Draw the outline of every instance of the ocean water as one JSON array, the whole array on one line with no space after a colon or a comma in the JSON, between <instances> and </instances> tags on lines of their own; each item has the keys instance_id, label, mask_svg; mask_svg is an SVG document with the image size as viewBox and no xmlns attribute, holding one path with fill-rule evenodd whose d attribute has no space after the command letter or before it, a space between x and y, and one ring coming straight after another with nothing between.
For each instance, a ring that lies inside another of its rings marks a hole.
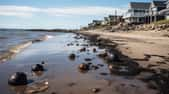
<instances>
[{"instance_id":1,"label":"ocean water","mask_svg":"<svg viewBox=\"0 0 169 94\"><path fill-rule=\"evenodd\" d=\"M17 30L0 30L0 56L5 53L9 51L9 49L15 46L22 44L22 43L31 41L35 39L38 39L44 36L54 36L58 34L62 34L61 33L49 32L42 32L38 31L40 32L36 31L35 33L35 31L31 31Z\"/></svg>"}]
</instances>

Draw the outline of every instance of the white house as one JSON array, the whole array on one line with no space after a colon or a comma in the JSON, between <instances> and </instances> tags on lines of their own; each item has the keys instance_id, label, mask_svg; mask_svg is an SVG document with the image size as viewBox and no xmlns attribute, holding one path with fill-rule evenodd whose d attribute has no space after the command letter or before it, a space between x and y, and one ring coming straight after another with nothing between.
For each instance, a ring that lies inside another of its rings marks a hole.
<instances>
[{"instance_id":1,"label":"white house","mask_svg":"<svg viewBox=\"0 0 169 94\"><path fill-rule=\"evenodd\" d=\"M129 4L129 8L127 12L123 15L123 17L125 20L125 22L132 24L140 24L145 23L145 16L148 15L150 6L151 3L147 2L148 3L144 2L130 2Z\"/></svg>"}]
</instances>

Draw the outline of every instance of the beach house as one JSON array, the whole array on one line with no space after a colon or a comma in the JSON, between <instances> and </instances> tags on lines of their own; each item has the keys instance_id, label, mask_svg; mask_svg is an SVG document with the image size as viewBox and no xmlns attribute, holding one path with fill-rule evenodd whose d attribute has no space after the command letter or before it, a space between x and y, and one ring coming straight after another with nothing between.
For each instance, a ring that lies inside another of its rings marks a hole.
<instances>
[{"instance_id":1,"label":"beach house","mask_svg":"<svg viewBox=\"0 0 169 94\"><path fill-rule=\"evenodd\" d=\"M102 23L108 25L113 25L118 24L118 23L123 21L122 16L118 15L109 15L108 17L104 17L104 21L103 19Z\"/></svg>"},{"instance_id":2,"label":"beach house","mask_svg":"<svg viewBox=\"0 0 169 94\"><path fill-rule=\"evenodd\" d=\"M153 22L165 19L165 15L161 14L159 14L160 11L166 9L166 1L159 0L155 0L151 2L149 10L149 17L150 15L149 19L150 23Z\"/></svg>"},{"instance_id":3,"label":"beach house","mask_svg":"<svg viewBox=\"0 0 169 94\"><path fill-rule=\"evenodd\" d=\"M127 12L123 15L123 17L125 21L126 22L130 24L142 24L146 22L145 16L149 14L149 10L151 3L147 2L130 2L129 4L129 8Z\"/></svg>"},{"instance_id":4,"label":"beach house","mask_svg":"<svg viewBox=\"0 0 169 94\"><path fill-rule=\"evenodd\" d=\"M91 24L90 22L88 25L89 28L91 28L102 25L102 21L100 20L93 20Z\"/></svg>"},{"instance_id":5,"label":"beach house","mask_svg":"<svg viewBox=\"0 0 169 94\"><path fill-rule=\"evenodd\" d=\"M160 15L165 15L166 19L169 19L169 0L166 0L165 5L166 3L166 8L160 11L159 12Z\"/></svg>"}]
</instances>

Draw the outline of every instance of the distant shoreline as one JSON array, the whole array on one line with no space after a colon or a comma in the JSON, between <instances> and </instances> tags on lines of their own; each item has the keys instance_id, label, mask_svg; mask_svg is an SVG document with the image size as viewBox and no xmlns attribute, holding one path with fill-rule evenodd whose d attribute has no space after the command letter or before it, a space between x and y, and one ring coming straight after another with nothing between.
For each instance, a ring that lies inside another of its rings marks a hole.
<instances>
[{"instance_id":1,"label":"distant shoreline","mask_svg":"<svg viewBox=\"0 0 169 94\"><path fill-rule=\"evenodd\" d=\"M35 31L48 32L70 32L79 31L76 29L12 29L4 28L0 28L0 30L5 31L7 31L12 30L10 31L16 30L29 31Z\"/></svg>"}]
</instances>

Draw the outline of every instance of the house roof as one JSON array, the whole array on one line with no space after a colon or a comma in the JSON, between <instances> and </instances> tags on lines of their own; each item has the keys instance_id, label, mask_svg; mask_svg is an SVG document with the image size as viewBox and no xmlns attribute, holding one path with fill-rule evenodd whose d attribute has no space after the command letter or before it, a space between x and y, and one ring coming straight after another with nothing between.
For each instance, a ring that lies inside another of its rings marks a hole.
<instances>
[{"instance_id":1,"label":"house roof","mask_svg":"<svg viewBox=\"0 0 169 94\"><path fill-rule=\"evenodd\" d=\"M160 7L166 7L166 1L158 1L160 0L156 1L158 0L152 2L155 6Z\"/></svg>"},{"instance_id":2,"label":"house roof","mask_svg":"<svg viewBox=\"0 0 169 94\"><path fill-rule=\"evenodd\" d=\"M144 2L130 2L130 7L136 9L149 9L151 3L147 2L148 3Z\"/></svg>"}]
</instances>

